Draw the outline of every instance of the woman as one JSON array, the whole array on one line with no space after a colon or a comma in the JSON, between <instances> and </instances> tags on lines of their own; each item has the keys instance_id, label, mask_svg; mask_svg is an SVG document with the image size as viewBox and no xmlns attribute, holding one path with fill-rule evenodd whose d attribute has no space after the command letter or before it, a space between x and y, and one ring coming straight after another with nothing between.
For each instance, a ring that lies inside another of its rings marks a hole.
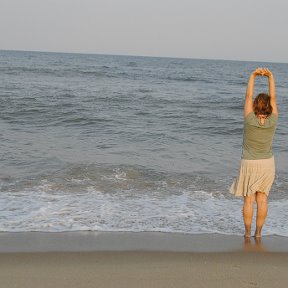
<instances>
[{"instance_id":1,"label":"woman","mask_svg":"<svg viewBox=\"0 0 288 288\"><path fill-rule=\"evenodd\" d=\"M278 119L278 113L276 101L275 86L273 74L266 68L257 68L250 76L247 87L244 110L244 130L243 137L242 158L238 178L233 183L229 191L236 196L244 196L243 217L245 228L245 237L250 237L251 233L251 227L253 215L253 209L255 198L257 203L257 211L255 237L261 237L261 231L267 215L268 207L267 198L275 177L275 166L274 157L272 151L272 143ZM261 92L253 101L254 87L254 81L257 76L267 76L269 84L269 95Z\"/></svg>"}]
</instances>

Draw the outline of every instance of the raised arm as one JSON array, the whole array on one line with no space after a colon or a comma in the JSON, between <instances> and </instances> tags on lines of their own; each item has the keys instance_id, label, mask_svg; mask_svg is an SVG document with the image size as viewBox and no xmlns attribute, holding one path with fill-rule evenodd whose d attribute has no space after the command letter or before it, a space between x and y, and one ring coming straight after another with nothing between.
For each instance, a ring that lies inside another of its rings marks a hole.
<instances>
[{"instance_id":1,"label":"raised arm","mask_svg":"<svg viewBox=\"0 0 288 288\"><path fill-rule=\"evenodd\" d=\"M263 70L262 68L258 68L252 72L249 79L247 86L245 99L244 112L244 117L245 117L250 113L253 111L253 102L254 88L254 84L256 76L262 76L263 74Z\"/></svg>"},{"instance_id":2,"label":"raised arm","mask_svg":"<svg viewBox=\"0 0 288 288\"><path fill-rule=\"evenodd\" d=\"M273 109L273 113L277 116L278 116L277 102L276 99L275 84L274 77L272 73L268 68L264 68L263 71L263 76L264 76L268 77L269 89L270 103Z\"/></svg>"}]
</instances>

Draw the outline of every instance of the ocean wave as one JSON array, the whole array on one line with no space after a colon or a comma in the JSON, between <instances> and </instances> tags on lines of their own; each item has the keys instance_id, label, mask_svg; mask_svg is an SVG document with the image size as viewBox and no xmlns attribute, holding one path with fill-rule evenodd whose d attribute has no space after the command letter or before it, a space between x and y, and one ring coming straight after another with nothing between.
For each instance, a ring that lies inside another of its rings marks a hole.
<instances>
[{"instance_id":1,"label":"ocean wave","mask_svg":"<svg viewBox=\"0 0 288 288\"><path fill-rule=\"evenodd\" d=\"M129 62L125 65L128 67L137 67L138 66L136 62L132 61Z\"/></svg>"},{"instance_id":2,"label":"ocean wave","mask_svg":"<svg viewBox=\"0 0 288 288\"><path fill-rule=\"evenodd\" d=\"M135 166L113 165L75 165L51 174L42 175L13 183L13 179L6 176L1 177L0 222L0 231L12 232L27 231L35 231L54 232L88 230L93 231L152 231L190 233L199 233L242 234L242 223L241 210L242 202L231 197L228 192L223 190L223 181L210 179L204 176L175 173L171 174ZM288 216L288 199L282 200L271 199L270 204L270 214L265 227L266 233L288 236L288 230L283 226ZM234 216L237 210L239 215Z\"/></svg>"},{"instance_id":3,"label":"ocean wave","mask_svg":"<svg viewBox=\"0 0 288 288\"><path fill-rule=\"evenodd\" d=\"M122 77L128 74L124 72L110 72L108 71L110 68L106 66L99 67L98 69L88 69L74 68L70 69L51 67L52 68L46 67L27 67L19 66L17 67L2 67L0 70L4 74L17 76L18 75L25 74L25 76L32 75L38 76L40 75L45 76L66 77L77 77L81 76L85 77L85 76L98 78Z\"/></svg>"},{"instance_id":4,"label":"ocean wave","mask_svg":"<svg viewBox=\"0 0 288 288\"><path fill-rule=\"evenodd\" d=\"M168 76L168 77L164 79L171 81L175 81L192 82L202 82L207 84L216 83L211 79L206 79L197 77L189 76L182 76L176 77Z\"/></svg>"},{"instance_id":5,"label":"ocean wave","mask_svg":"<svg viewBox=\"0 0 288 288\"><path fill-rule=\"evenodd\" d=\"M57 125L71 126L75 127L75 126L79 127L83 126L87 126L91 125L91 126L103 123L108 124L114 120L107 117L82 117L76 116L76 114L75 113L71 113L73 114L69 117L62 115L56 119L54 119L53 125L59 126Z\"/></svg>"},{"instance_id":6,"label":"ocean wave","mask_svg":"<svg viewBox=\"0 0 288 288\"><path fill-rule=\"evenodd\" d=\"M63 74L62 69L49 68L45 67L35 67L15 66L13 67L2 67L0 71L6 74L11 75L18 75L23 73L24 74L28 73L32 74L47 75L59 75Z\"/></svg>"},{"instance_id":7,"label":"ocean wave","mask_svg":"<svg viewBox=\"0 0 288 288\"><path fill-rule=\"evenodd\" d=\"M61 186L53 186L48 183L44 183L35 190L30 189L22 192L6 193L0 203L6 208L0 212L0 231L5 232L35 231L50 232L77 231L128 231L132 232L147 231L173 232L180 233L214 233L243 235L241 211L242 202L221 197L215 197L211 193L203 191L182 191L178 194L166 195L140 193L136 194L118 192L112 193L104 193L90 186L80 193L67 194L61 190ZM265 226L264 235L268 234L288 236L288 232L285 228L288 206L288 201L271 201L270 206L270 214ZM119 175L116 179L121 182L126 181L126 175ZM79 181L72 181L76 186Z\"/></svg>"}]
</instances>

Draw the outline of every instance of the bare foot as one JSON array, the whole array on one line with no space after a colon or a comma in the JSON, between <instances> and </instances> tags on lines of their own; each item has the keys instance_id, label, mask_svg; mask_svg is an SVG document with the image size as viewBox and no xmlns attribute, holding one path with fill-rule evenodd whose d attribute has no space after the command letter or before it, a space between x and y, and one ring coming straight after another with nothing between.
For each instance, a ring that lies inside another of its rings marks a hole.
<instances>
[{"instance_id":1,"label":"bare foot","mask_svg":"<svg viewBox=\"0 0 288 288\"><path fill-rule=\"evenodd\" d=\"M261 233L262 227L258 228L256 228L254 236L256 238L261 238Z\"/></svg>"},{"instance_id":2,"label":"bare foot","mask_svg":"<svg viewBox=\"0 0 288 288\"><path fill-rule=\"evenodd\" d=\"M251 238L249 237L244 237L244 244L247 245L251 244Z\"/></svg>"},{"instance_id":3,"label":"bare foot","mask_svg":"<svg viewBox=\"0 0 288 288\"><path fill-rule=\"evenodd\" d=\"M245 233L244 237L246 238L250 238L251 234L251 229L246 227L245 228Z\"/></svg>"}]
</instances>

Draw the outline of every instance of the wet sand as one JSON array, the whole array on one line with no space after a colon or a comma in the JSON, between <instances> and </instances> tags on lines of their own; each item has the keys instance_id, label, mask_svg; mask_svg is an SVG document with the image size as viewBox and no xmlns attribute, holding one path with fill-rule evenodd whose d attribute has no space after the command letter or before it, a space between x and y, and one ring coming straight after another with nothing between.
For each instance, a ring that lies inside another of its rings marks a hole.
<instances>
[{"instance_id":1,"label":"wet sand","mask_svg":"<svg viewBox=\"0 0 288 288\"><path fill-rule=\"evenodd\" d=\"M242 237L236 236L210 235L187 235L164 233L114 233L75 232L71 233L0 233L0 270L1 288L19 287L26 288L67 287L71 288L98 287L166 287L283 287L287 287L288 275L288 244L286 238L271 236L263 237L262 242L246 241Z\"/></svg>"}]
</instances>

